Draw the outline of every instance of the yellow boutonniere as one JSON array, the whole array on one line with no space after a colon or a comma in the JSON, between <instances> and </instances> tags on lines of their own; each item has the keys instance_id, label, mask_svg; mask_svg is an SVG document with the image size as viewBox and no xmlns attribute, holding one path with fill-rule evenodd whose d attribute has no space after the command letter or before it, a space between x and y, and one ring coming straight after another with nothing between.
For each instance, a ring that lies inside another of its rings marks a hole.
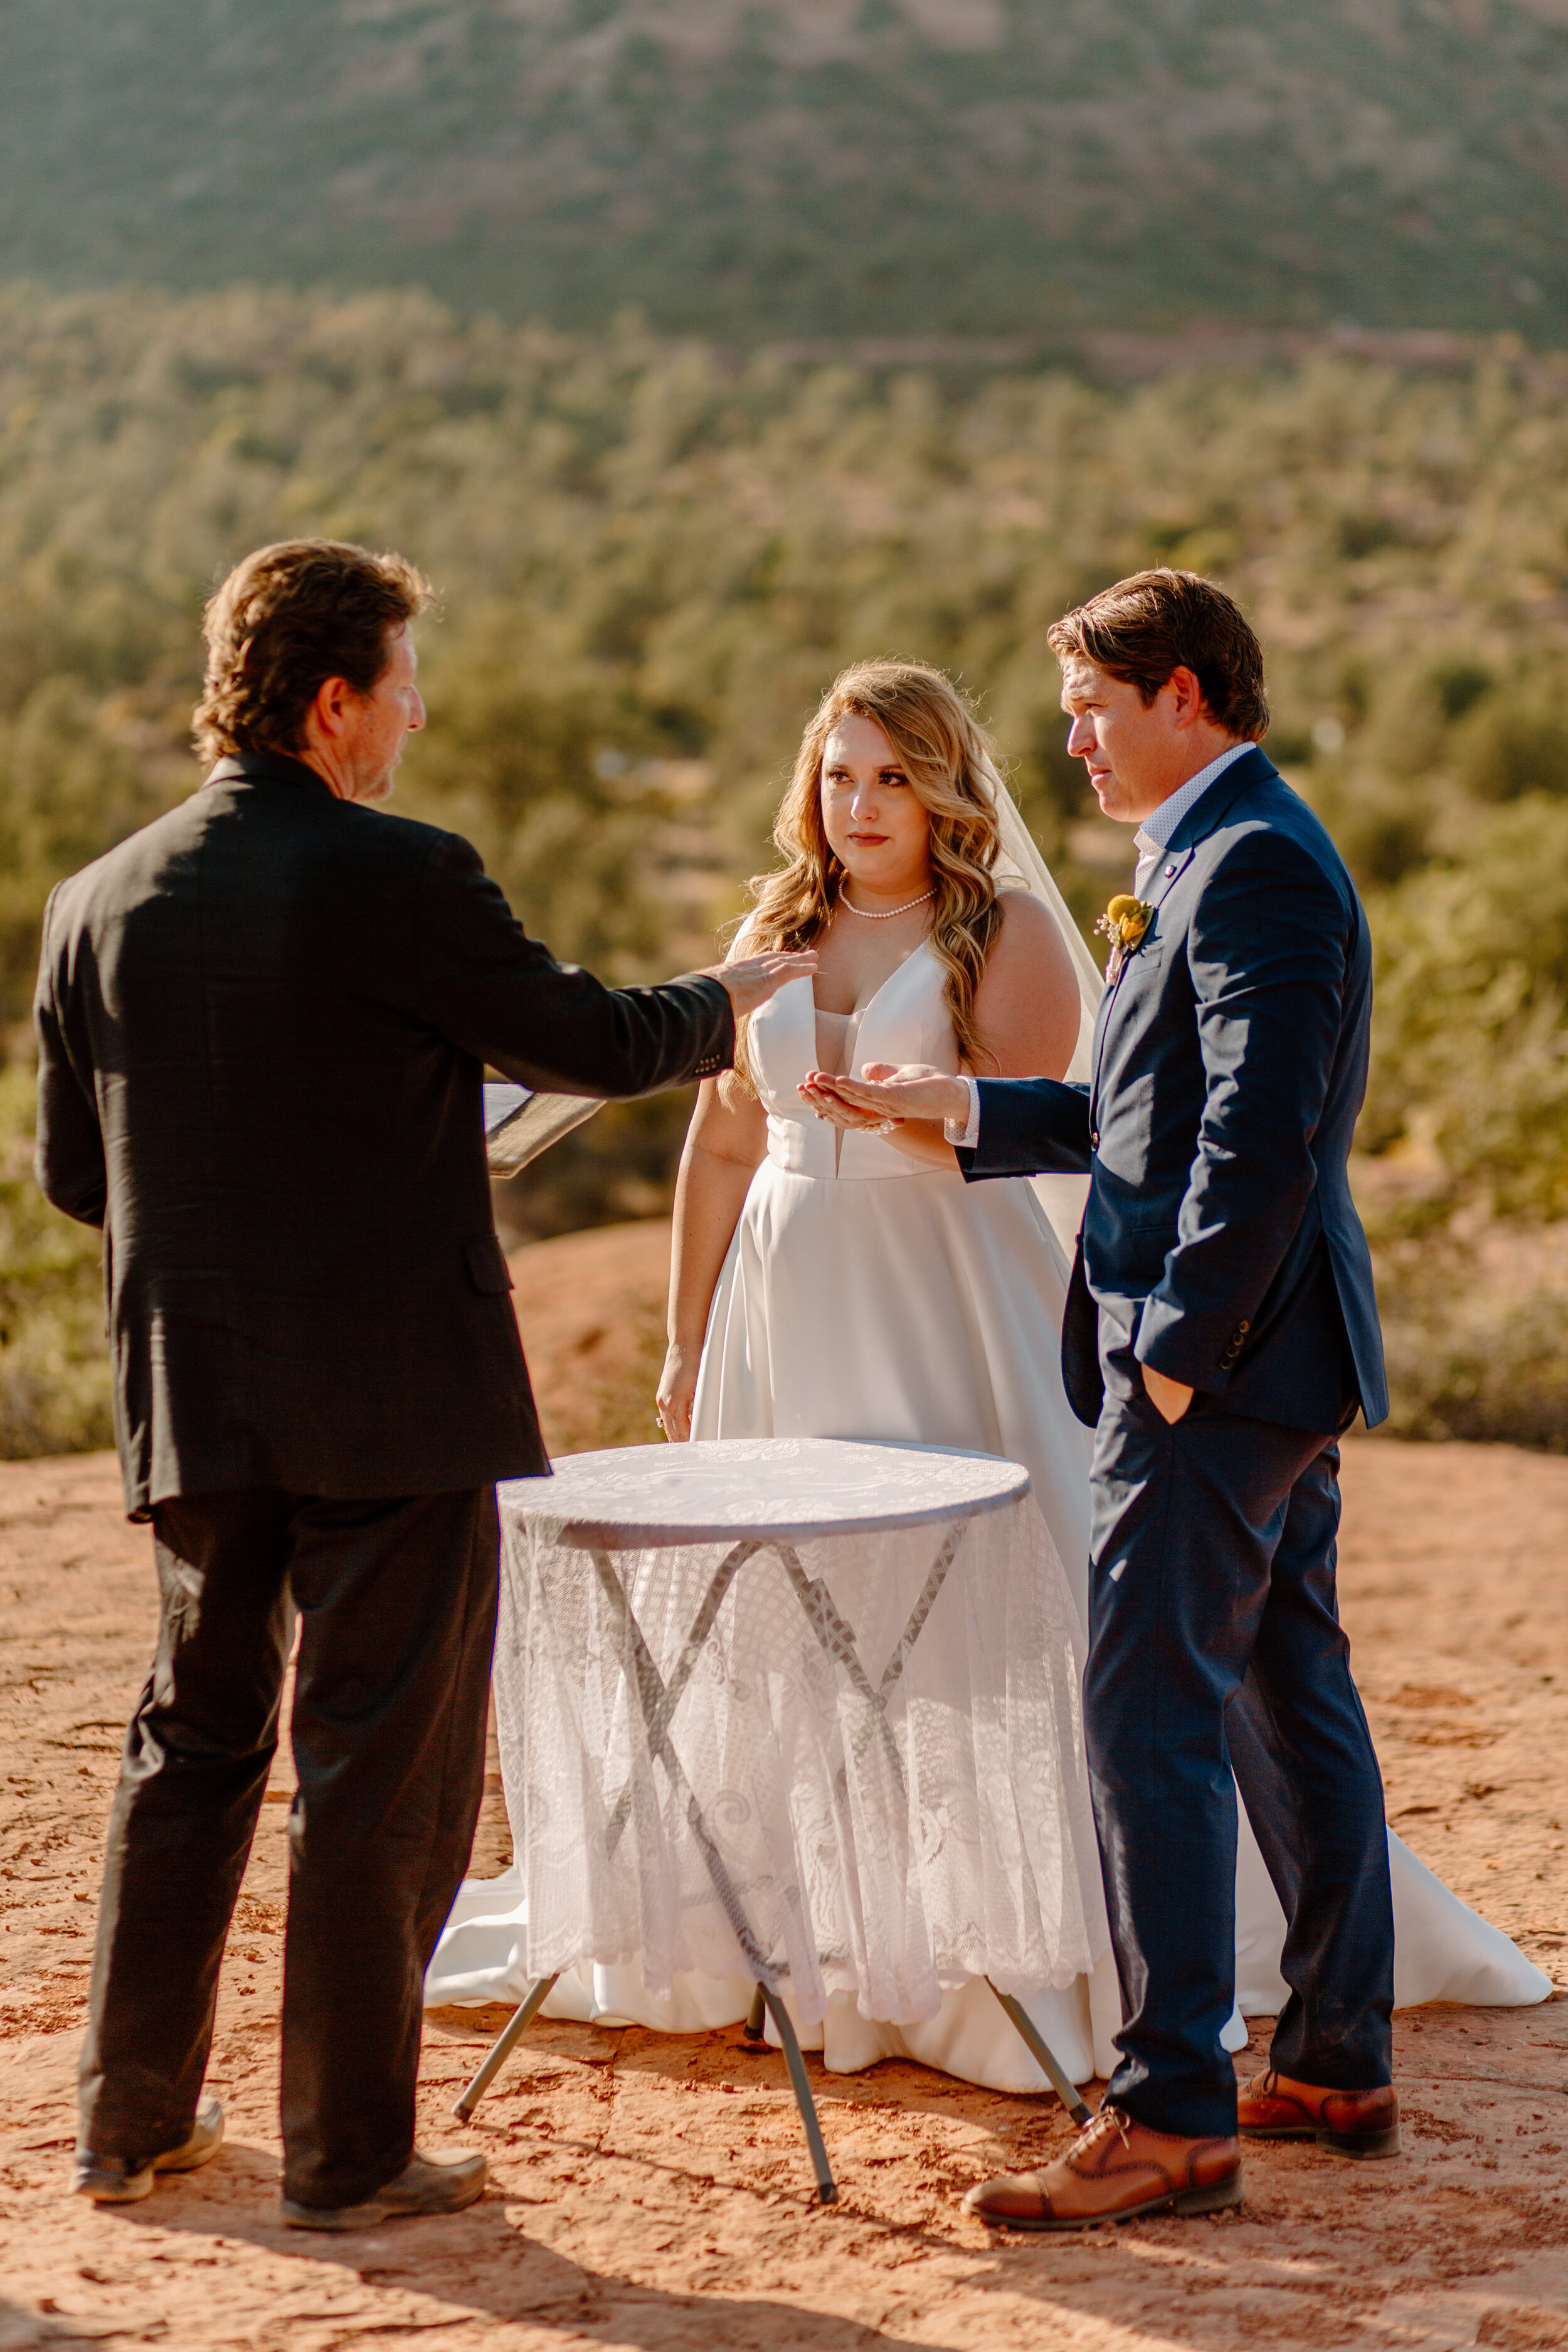
<instances>
[{"instance_id":1,"label":"yellow boutonniere","mask_svg":"<svg viewBox=\"0 0 1568 2352\"><path fill-rule=\"evenodd\" d=\"M1107 970L1107 981L1113 985L1128 955L1140 945L1152 919L1154 908L1128 894L1119 894L1110 899L1106 910L1094 926L1097 934L1106 937L1111 945Z\"/></svg>"}]
</instances>

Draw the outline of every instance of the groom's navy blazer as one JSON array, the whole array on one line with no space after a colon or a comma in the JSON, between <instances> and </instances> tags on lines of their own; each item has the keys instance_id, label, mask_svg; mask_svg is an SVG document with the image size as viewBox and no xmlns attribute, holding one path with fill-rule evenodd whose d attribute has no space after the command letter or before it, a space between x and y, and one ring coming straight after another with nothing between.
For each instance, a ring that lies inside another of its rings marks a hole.
<instances>
[{"instance_id":1,"label":"groom's navy blazer","mask_svg":"<svg viewBox=\"0 0 1568 2352\"><path fill-rule=\"evenodd\" d=\"M1347 1160L1367 1078L1372 958L1365 918L1349 875L1323 826L1256 747L1222 772L1184 815L1153 874L1150 926L1100 1002L1088 1086L1037 1079L981 1079L978 1146L958 1155L969 1178L1089 1171L1091 1181L1064 1328L1063 1368L1074 1409L1092 1423L1100 1410L1100 1344L1131 1343L1139 1360L1248 1416L1310 1430L1336 1431L1358 1400L1370 1426L1386 1417L1387 1394L1370 1256L1347 1181Z\"/></svg>"}]
</instances>

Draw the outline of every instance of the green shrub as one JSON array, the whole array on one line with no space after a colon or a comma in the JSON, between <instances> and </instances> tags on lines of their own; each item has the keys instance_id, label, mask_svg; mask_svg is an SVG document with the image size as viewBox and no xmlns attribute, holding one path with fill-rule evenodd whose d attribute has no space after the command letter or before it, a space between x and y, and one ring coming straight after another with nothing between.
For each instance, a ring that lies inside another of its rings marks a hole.
<instances>
[{"instance_id":1,"label":"green shrub","mask_svg":"<svg viewBox=\"0 0 1568 2352\"><path fill-rule=\"evenodd\" d=\"M15 1067L0 1072L0 1458L13 1459L107 1446L112 1443L110 1379L105 1338L100 1244L97 1233L58 1213L44 1200L31 1177L35 1088L30 1071Z\"/></svg>"},{"instance_id":2,"label":"green shrub","mask_svg":"<svg viewBox=\"0 0 1568 2352\"><path fill-rule=\"evenodd\" d=\"M1428 866L1373 903L1376 959L1373 1076L1359 1136L1363 1150L1394 1158L1415 1146L1433 1156L1433 1175L1418 1203L1398 1213L1408 1228L1449 1222L1458 1212L1546 1224L1568 1214L1568 805L1538 796L1500 814L1479 828L1464 862Z\"/></svg>"},{"instance_id":3,"label":"green shrub","mask_svg":"<svg viewBox=\"0 0 1568 2352\"><path fill-rule=\"evenodd\" d=\"M1525 698L1516 701L1493 693L1481 699L1466 720L1458 747L1457 771L1463 788L1481 801L1503 802L1538 792L1568 795L1568 719L1560 708Z\"/></svg>"},{"instance_id":4,"label":"green shrub","mask_svg":"<svg viewBox=\"0 0 1568 2352\"><path fill-rule=\"evenodd\" d=\"M445 607L419 634L431 724L406 757L396 806L468 833L532 929L613 979L642 979L706 961L756 866L805 716L841 665L882 651L936 660L983 697L1028 817L1085 925L1131 872L1131 845L1098 819L1065 749L1048 623L1085 593L1148 561L1215 570L1254 614L1268 657L1276 757L1328 822L1367 897L1379 953L1377 1025L1362 1180L1385 1284L1403 1425L1454 1412L1471 1364L1485 1425L1556 1443L1555 1328L1527 1282L1483 1342L1467 1267L1568 1218L1568 372L1501 346L1443 377L1319 355L1268 373L1195 373L1115 394L1060 373L879 371L716 352L623 325L599 337L459 323L418 295L330 304L240 290L189 301L122 294L61 299L14 288L0 299L0 1048L24 1058L39 915L48 887L197 784L185 731L199 677L199 608L224 568L264 539L317 530L404 548L437 579ZM92 1239L50 1218L28 1189L20 1093L8 1095L4 1446L100 1443L106 1435ZM499 1205L511 1232L537 1234L655 1212L667 1201L685 1106L672 1097L605 1113L527 1173Z\"/></svg>"}]
</instances>

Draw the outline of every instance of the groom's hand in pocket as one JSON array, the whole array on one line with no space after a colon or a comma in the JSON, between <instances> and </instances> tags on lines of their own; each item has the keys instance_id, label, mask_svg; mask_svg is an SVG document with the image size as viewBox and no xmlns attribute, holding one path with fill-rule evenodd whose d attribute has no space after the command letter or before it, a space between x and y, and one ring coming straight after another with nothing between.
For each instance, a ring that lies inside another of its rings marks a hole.
<instances>
[{"instance_id":1,"label":"groom's hand in pocket","mask_svg":"<svg viewBox=\"0 0 1568 2352\"><path fill-rule=\"evenodd\" d=\"M1192 1402L1194 1391L1193 1387L1165 1376L1148 1365L1141 1365L1141 1370L1147 1395L1167 1423L1173 1425L1184 1416Z\"/></svg>"}]
</instances>

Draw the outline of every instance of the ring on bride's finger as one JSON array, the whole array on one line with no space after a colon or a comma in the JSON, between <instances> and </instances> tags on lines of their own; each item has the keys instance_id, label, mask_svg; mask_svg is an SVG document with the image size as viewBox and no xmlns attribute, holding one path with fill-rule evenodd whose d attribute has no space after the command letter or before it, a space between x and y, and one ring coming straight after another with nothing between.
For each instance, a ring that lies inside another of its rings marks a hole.
<instances>
[{"instance_id":1,"label":"ring on bride's finger","mask_svg":"<svg viewBox=\"0 0 1568 2352\"><path fill-rule=\"evenodd\" d=\"M877 1136L886 1136L895 1131L898 1122L895 1118L889 1118L868 1129L867 1133Z\"/></svg>"}]
</instances>

